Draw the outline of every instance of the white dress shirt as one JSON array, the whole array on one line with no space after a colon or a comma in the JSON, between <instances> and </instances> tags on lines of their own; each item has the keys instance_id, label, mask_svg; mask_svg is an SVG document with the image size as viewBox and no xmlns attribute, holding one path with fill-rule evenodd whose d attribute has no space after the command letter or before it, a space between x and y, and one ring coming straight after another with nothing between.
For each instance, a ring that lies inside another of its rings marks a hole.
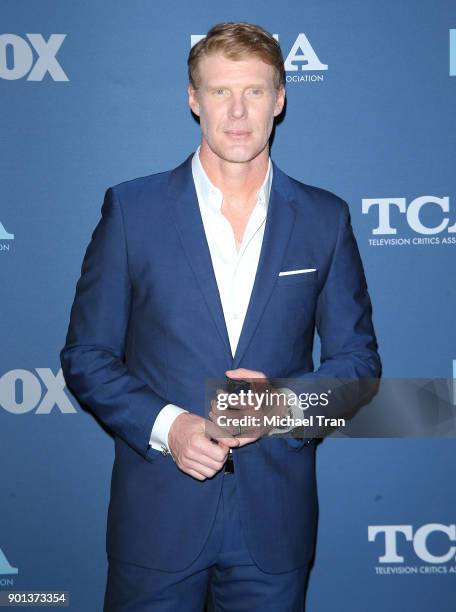
<instances>
[{"instance_id":1,"label":"white dress shirt","mask_svg":"<svg viewBox=\"0 0 456 612\"><path fill-rule=\"evenodd\" d=\"M237 249L233 230L231 224L221 211L223 196L222 192L212 184L200 161L199 146L192 159L192 173L200 211L221 301L232 354L234 356L241 332L249 302L257 270L263 238L273 173L272 163L270 159L264 180L257 194L257 199L246 226L240 247ZM149 444L156 450L168 449L168 432L175 418L186 410L173 404L167 404L159 413L154 423Z\"/></svg>"}]
</instances>

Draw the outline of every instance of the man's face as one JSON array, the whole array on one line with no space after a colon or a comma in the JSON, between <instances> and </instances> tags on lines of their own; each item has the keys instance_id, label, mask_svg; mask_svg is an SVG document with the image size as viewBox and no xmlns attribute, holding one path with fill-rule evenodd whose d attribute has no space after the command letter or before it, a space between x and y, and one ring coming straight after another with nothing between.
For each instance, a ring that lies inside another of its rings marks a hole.
<instances>
[{"instance_id":1,"label":"man's face","mask_svg":"<svg viewBox=\"0 0 456 612\"><path fill-rule=\"evenodd\" d=\"M274 87L274 68L253 55L236 61L230 60L220 53L201 58L199 66L199 82L197 91L188 86L189 104L192 111L199 116L203 142L202 146L208 146L211 151L221 159L231 162L247 162L258 156L267 146L272 129L274 117L281 113L284 103L285 93L283 87L278 90Z\"/></svg>"}]
</instances>

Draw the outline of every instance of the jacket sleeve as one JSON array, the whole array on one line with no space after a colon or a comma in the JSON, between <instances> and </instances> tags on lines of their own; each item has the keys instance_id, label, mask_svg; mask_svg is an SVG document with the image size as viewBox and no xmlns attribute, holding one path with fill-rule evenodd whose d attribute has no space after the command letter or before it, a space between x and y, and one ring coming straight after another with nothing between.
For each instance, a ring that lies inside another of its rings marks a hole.
<instances>
[{"instance_id":1,"label":"jacket sleeve","mask_svg":"<svg viewBox=\"0 0 456 612\"><path fill-rule=\"evenodd\" d=\"M372 308L359 251L351 226L348 206L343 202L339 223L338 235L327 277L318 299L316 318L317 329L321 343L321 364L318 371L319 376L346 378L380 377L381 365L377 349L377 343L372 321Z\"/></svg>"},{"instance_id":2,"label":"jacket sleeve","mask_svg":"<svg viewBox=\"0 0 456 612\"><path fill-rule=\"evenodd\" d=\"M110 188L106 193L101 211L102 216L93 233L85 254L71 312L70 321L65 345L60 354L62 369L67 385L78 401L97 417L109 430L148 460L159 452L148 448L151 432L156 416L168 402L157 394L146 384L131 373L125 363L125 342L131 307L132 289L128 267L128 255L121 206L114 189Z\"/></svg>"},{"instance_id":3,"label":"jacket sleeve","mask_svg":"<svg viewBox=\"0 0 456 612\"><path fill-rule=\"evenodd\" d=\"M280 381L281 385L289 388L296 393L325 393L331 387L331 402L325 409L308 410L306 416L319 410L329 417L352 417L359 407L369 401L376 394L381 373L381 363L377 348L377 342L372 321L372 308L358 247L351 226L348 205L342 201L339 219L339 226L328 273L318 298L316 314L316 324L321 346L320 367L314 372L295 371L289 374L289 379Z\"/></svg>"}]
</instances>

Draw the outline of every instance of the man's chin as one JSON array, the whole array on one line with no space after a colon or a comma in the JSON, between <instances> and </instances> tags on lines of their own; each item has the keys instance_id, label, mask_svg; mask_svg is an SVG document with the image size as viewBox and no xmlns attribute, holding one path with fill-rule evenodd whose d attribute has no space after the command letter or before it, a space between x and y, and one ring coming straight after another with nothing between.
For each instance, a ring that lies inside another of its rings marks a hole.
<instances>
[{"instance_id":1,"label":"man's chin","mask_svg":"<svg viewBox=\"0 0 456 612\"><path fill-rule=\"evenodd\" d=\"M257 157L263 152L265 147L260 148L252 150L252 149L239 146L234 146L227 148L219 149L213 148L212 150L217 156L225 161L232 163L245 163L249 162L253 160Z\"/></svg>"}]
</instances>

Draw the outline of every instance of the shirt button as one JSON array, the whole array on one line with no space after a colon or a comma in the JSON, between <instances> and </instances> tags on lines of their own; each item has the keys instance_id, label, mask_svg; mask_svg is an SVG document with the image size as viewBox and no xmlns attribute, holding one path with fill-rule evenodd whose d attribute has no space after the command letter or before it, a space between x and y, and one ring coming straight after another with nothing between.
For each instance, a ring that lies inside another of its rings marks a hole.
<instances>
[{"instance_id":1,"label":"shirt button","mask_svg":"<svg viewBox=\"0 0 456 612\"><path fill-rule=\"evenodd\" d=\"M239 314L238 313L234 313L232 318L235 320L237 320L239 318Z\"/></svg>"}]
</instances>

